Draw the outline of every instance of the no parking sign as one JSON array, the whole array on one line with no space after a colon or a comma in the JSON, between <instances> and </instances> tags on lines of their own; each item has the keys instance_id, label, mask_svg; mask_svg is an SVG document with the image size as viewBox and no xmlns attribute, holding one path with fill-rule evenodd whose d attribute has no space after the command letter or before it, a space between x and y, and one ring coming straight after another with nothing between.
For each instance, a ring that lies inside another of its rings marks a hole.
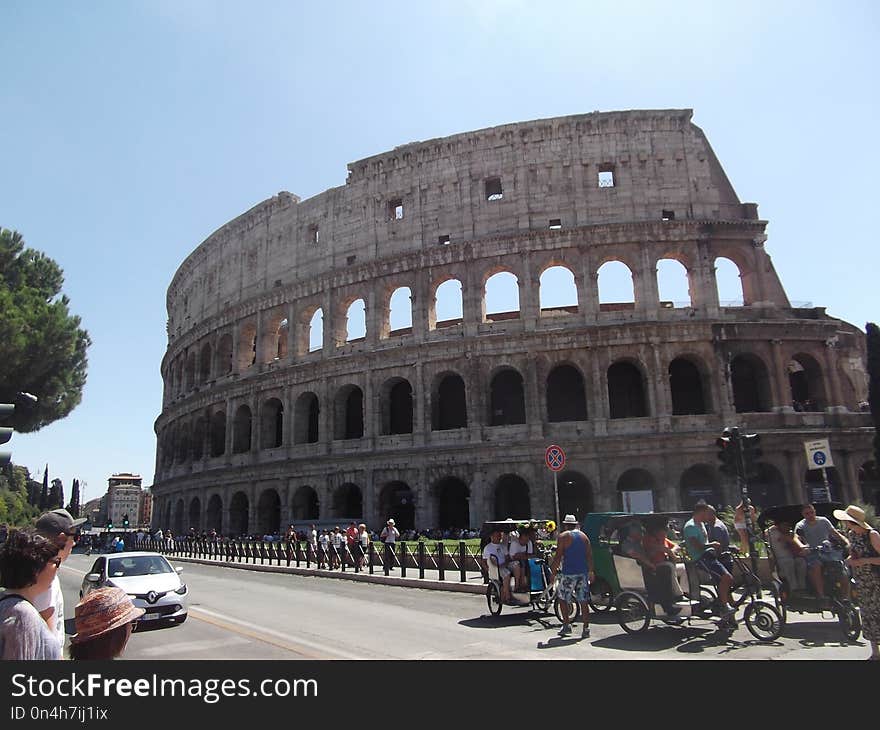
<instances>
[{"instance_id":1,"label":"no parking sign","mask_svg":"<svg viewBox=\"0 0 880 730\"><path fill-rule=\"evenodd\" d=\"M548 468L554 472L559 472L564 468L565 462L565 454L563 448L555 444L547 447L545 454L545 462Z\"/></svg>"}]
</instances>

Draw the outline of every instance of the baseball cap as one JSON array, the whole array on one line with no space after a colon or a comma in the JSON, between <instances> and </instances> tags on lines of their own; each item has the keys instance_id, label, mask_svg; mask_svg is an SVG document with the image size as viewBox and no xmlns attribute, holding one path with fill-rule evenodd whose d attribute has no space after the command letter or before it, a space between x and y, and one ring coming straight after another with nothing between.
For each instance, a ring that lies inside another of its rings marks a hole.
<instances>
[{"instance_id":1,"label":"baseball cap","mask_svg":"<svg viewBox=\"0 0 880 730\"><path fill-rule=\"evenodd\" d=\"M88 518L82 518L74 519L70 513L64 509L60 508L45 513L38 518L35 526L38 531L54 536L61 532L70 535L75 534L76 528L86 522Z\"/></svg>"}]
</instances>

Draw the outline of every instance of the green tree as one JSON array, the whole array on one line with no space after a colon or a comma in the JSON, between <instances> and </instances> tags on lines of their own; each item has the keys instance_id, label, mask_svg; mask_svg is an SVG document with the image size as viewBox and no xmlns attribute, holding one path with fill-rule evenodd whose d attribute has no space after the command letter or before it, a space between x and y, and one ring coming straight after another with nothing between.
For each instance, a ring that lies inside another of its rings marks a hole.
<instances>
[{"instance_id":1,"label":"green tree","mask_svg":"<svg viewBox=\"0 0 880 730\"><path fill-rule=\"evenodd\" d=\"M79 518L80 508L80 487L78 479L74 479L71 488L71 498L67 508L68 512L75 518Z\"/></svg>"},{"instance_id":2,"label":"green tree","mask_svg":"<svg viewBox=\"0 0 880 730\"><path fill-rule=\"evenodd\" d=\"M57 478L52 480L52 485L49 494L48 504L46 508L50 510L64 507L63 498L64 494L62 481Z\"/></svg>"},{"instance_id":3,"label":"green tree","mask_svg":"<svg viewBox=\"0 0 880 730\"><path fill-rule=\"evenodd\" d=\"M40 252L25 247L23 237L18 232L0 228L0 327L0 402L16 403L14 427L19 432L31 432L66 416L80 403L87 371L87 349L91 343L88 333L80 327L80 318L69 313L67 296L61 294L64 273L55 262ZM20 392L30 393L38 397L37 403L17 397Z\"/></svg>"}]
</instances>

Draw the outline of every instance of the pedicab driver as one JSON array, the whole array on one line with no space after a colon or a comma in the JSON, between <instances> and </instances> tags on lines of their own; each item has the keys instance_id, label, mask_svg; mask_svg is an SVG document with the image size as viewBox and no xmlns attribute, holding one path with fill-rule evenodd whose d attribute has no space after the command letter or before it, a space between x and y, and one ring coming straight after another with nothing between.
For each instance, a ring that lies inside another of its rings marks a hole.
<instances>
[{"instance_id":1,"label":"pedicab driver","mask_svg":"<svg viewBox=\"0 0 880 730\"><path fill-rule=\"evenodd\" d=\"M490 541L484 548L482 554L483 559L487 564L493 556L497 564L501 585L501 601L508 604L511 600L510 581L512 563L509 560L508 546L503 543L504 533L500 530L496 530L491 533Z\"/></svg>"},{"instance_id":2,"label":"pedicab driver","mask_svg":"<svg viewBox=\"0 0 880 730\"><path fill-rule=\"evenodd\" d=\"M551 580L555 580L561 562L562 569L560 582L557 591L560 602L563 624L559 632L560 637L568 635L572 632L569 603L574 599L580 604L584 623L582 633L582 638L590 637L589 612L590 583L594 577L593 559L590 541L586 534L580 531L575 515L567 514L562 523L563 530L557 538L557 547L551 569Z\"/></svg>"}]
</instances>

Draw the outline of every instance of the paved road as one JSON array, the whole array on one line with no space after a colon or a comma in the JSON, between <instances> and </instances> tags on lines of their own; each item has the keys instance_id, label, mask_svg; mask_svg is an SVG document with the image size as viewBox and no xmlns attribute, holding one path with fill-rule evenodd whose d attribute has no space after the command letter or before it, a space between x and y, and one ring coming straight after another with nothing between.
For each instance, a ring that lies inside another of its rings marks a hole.
<instances>
[{"instance_id":1,"label":"paved road","mask_svg":"<svg viewBox=\"0 0 880 730\"><path fill-rule=\"evenodd\" d=\"M559 621L554 617L506 607L500 617L490 617L483 596L345 581L326 578L253 572L181 562L190 591L190 618L181 626L140 631L131 636L125 659L574 659L714 659L725 658L766 659L861 659L869 653L865 641L843 645L836 620L792 615L781 640L761 645L742 626L729 638L717 633L708 622L696 622L690 627L653 627L641 636L625 635L610 614L593 616L592 638L580 641L577 626L573 637L558 638ZM81 580L95 558L73 554L61 571L68 617L72 616Z\"/></svg>"}]
</instances>

